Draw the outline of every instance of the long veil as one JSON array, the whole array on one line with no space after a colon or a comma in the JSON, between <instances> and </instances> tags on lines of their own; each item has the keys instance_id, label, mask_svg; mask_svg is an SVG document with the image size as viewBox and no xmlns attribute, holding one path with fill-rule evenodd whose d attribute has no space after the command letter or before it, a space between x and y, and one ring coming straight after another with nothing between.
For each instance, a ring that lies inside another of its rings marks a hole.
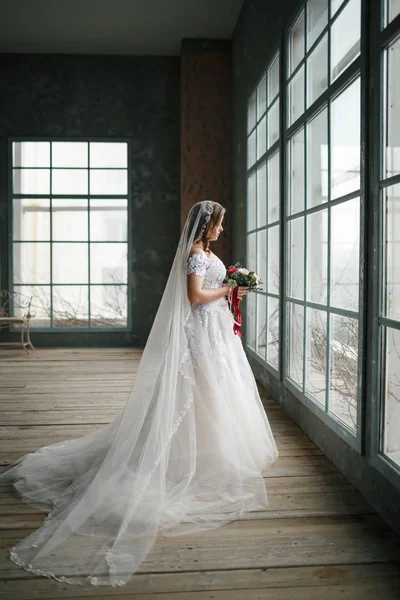
<instances>
[{"instance_id":1,"label":"long veil","mask_svg":"<svg viewBox=\"0 0 400 600\"><path fill-rule=\"evenodd\" d=\"M52 509L41 527L16 545L10 552L13 561L29 571L71 583L84 583L88 580L95 585L124 585L146 557L161 527L168 528L168 504L178 506L193 478L196 440L193 421L187 417L193 409L195 380L194 363L190 347L190 319L191 311L186 289L186 263L192 244L202 236L213 209L213 202L205 201L193 205L185 223L164 293L139 365L137 376L124 410L116 420L104 427L81 438L47 446L18 460L1 475L1 479L11 479L25 502L46 511Z\"/></svg>"}]
</instances>

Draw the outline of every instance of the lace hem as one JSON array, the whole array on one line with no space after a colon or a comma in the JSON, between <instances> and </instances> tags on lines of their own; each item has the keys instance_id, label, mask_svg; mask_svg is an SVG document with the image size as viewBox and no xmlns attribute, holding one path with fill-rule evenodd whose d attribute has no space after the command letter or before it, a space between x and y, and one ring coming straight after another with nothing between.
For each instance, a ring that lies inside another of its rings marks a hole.
<instances>
[{"instance_id":1,"label":"lace hem","mask_svg":"<svg viewBox=\"0 0 400 600\"><path fill-rule=\"evenodd\" d=\"M20 558L16 550L16 547L12 547L9 551L11 561L21 568L28 572L41 576L56 580L56 581L66 583L73 585L79 585L83 586L84 582L80 580L62 576L57 576L53 573L48 571L43 571L34 567L30 564L28 564ZM87 576L86 578L93 586L121 587L128 583L123 580L117 579L111 575L110 583L108 583L99 581L98 577ZM110 574L115 576L116 569L113 563L110 564L106 557L106 561L110 569Z\"/></svg>"}]
</instances>

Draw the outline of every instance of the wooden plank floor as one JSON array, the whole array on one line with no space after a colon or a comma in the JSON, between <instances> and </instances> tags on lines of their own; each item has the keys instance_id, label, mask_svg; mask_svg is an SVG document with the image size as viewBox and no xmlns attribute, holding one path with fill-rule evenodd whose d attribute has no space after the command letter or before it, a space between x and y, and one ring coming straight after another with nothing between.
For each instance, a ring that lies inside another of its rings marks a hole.
<instances>
[{"instance_id":1,"label":"wooden plank floor","mask_svg":"<svg viewBox=\"0 0 400 600\"><path fill-rule=\"evenodd\" d=\"M268 510L246 514L246 518L213 531L172 538L159 538L140 570L124 588L95 588L91 586L74 586L31 575L9 561L7 549L42 524L43 514L24 505L13 492L9 484L0 484L0 597L4 600L85 599L94 598L152 600L383 600L400 598L400 540L336 468L273 401L260 390L280 453L279 459L265 475L269 499ZM21 350L0 349L0 467L41 446L82 435L109 422L120 413L128 397L141 356L141 349L40 349L28 356Z\"/></svg>"}]
</instances>

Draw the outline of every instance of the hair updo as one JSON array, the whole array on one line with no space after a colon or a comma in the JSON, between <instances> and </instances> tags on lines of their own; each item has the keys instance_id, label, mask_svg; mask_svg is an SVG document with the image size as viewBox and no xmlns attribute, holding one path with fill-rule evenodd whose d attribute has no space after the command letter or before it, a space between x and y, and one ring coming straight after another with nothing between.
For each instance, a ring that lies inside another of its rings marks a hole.
<instances>
[{"instance_id":1,"label":"hair updo","mask_svg":"<svg viewBox=\"0 0 400 600\"><path fill-rule=\"evenodd\" d=\"M213 207L213 211L207 224L204 232L202 236L199 240L203 245L204 250L208 250L210 242L212 238L212 233L215 228L218 224L225 213L226 209L222 205L217 202L212 202Z\"/></svg>"}]
</instances>

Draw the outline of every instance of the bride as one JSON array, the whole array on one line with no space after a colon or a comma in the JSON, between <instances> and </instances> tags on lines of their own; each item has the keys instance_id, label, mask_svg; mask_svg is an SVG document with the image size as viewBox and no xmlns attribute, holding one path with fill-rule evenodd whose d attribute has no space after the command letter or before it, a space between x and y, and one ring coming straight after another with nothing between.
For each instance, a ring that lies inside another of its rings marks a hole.
<instances>
[{"instance_id":1,"label":"bride","mask_svg":"<svg viewBox=\"0 0 400 600\"><path fill-rule=\"evenodd\" d=\"M1 479L10 479L25 502L48 513L42 526L10 550L11 559L26 570L69 583L123 586L144 560L158 535L169 536L215 528L241 517L245 511L265 508L268 502L262 473L277 460L278 452L240 337L233 333L233 320L227 300L228 287L222 284L227 270L221 260L209 250L209 243L217 239L221 231L225 209L217 202L203 201L193 206L185 223L164 293L142 356L134 385L122 414L110 424L81 438L47 446L21 458L1 475ZM238 295L243 296L248 288L241 288Z\"/></svg>"}]
</instances>

